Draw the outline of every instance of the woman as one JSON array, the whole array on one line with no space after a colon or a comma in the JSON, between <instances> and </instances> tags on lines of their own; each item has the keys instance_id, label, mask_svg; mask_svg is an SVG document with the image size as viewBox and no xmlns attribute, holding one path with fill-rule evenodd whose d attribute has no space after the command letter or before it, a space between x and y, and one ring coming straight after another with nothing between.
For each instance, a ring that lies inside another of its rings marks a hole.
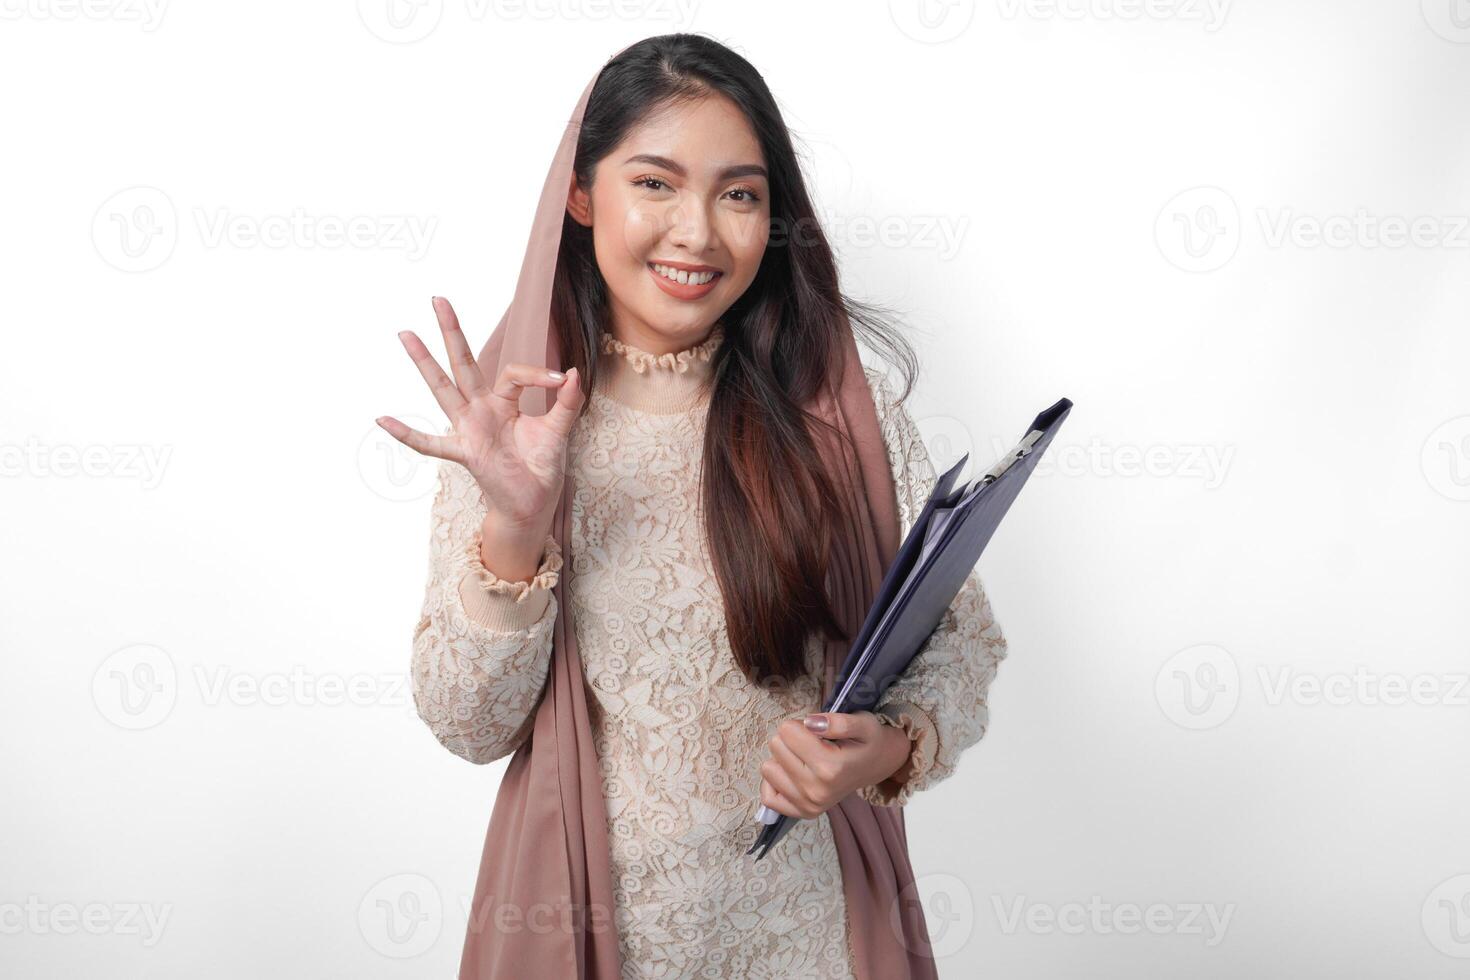
<instances>
[{"instance_id":1,"label":"woman","mask_svg":"<svg viewBox=\"0 0 1470 980\"><path fill-rule=\"evenodd\" d=\"M785 124L764 81L742 57L706 37L680 34L646 39L617 54L585 91L548 179L513 306L476 359L447 300L433 300L453 378L410 331L401 340L453 423L442 437L417 432L386 416L379 424L410 448L445 461L433 510L429 583L412 653L418 711L445 748L476 764L514 754L500 789L477 885L460 976L933 977L921 910L915 910L900 809L914 793L946 777L986 728L986 692L1006 645L974 573L910 670L888 689L875 712L815 714L899 537L912 525L936 478L916 428L881 372L857 364L854 323L912 375L913 352L875 315L841 295L834 259L816 221ZM748 857L757 802L804 820L761 862Z\"/></svg>"}]
</instances>

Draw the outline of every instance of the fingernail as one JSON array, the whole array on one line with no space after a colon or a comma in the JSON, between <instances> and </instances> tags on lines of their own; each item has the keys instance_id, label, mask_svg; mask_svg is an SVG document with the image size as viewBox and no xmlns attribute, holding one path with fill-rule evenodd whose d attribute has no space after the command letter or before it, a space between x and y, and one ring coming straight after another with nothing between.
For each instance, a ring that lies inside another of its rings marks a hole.
<instances>
[{"instance_id":1,"label":"fingernail","mask_svg":"<svg viewBox=\"0 0 1470 980\"><path fill-rule=\"evenodd\" d=\"M816 732L822 732L828 730L828 719L823 715L818 714L816 715L808 715L803 719L804 723L809 730Z\"/></svg>"},{"instance_id":2,"label":"fingernail","mask_svg":"<svg viewBox=\"0 0 1470 980\"><path fill-rule=\"evenodd\" d=\"M565 379L566 375L562 371L549 370L548 375L552 380L561 381Z\"/></svg>"}]
</instances>

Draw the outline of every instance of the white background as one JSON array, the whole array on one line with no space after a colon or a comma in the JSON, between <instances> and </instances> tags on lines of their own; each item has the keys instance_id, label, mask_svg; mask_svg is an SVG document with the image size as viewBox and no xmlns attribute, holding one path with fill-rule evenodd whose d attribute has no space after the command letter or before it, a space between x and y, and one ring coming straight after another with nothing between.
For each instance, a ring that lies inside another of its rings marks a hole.
<instances>
[{"instance_id":1,"label":"white background","mask_svg":"<svg viewBox=\"0 0 1470 980\"><path fill-rule=\"evenodd\" d=\"M411 632L422 599L433 466L392 451L375 415L439 425L442 417L394 335L409 326L439 349L428 297L453 299L477 349L510 299L530 217L560 126L597 66L632 39L679 30L703 31L737 48L766 76L800 142L851 293L903 309L925 362L913 410L941 463L968 449L987 461L1060 395L1075 400L1073 415L979 567L1012 650L991 693L991 731L954 776L910 805L908 831L945 977L1457 977L1470 968L1470 694L1465 623L1470 482L1470 228L1470 7L1460 1L969 0L849 4L540 2L527 7L426 0L395 27L376 4L0 1L4 182L0 190L0 433L4 682L0 684L0 973L16 977L452 977L501 764L473 768L441 749L414 715L406 684ZM361 218L362 240L340 244L329 226Z\"/></svg>"}]
</instances>

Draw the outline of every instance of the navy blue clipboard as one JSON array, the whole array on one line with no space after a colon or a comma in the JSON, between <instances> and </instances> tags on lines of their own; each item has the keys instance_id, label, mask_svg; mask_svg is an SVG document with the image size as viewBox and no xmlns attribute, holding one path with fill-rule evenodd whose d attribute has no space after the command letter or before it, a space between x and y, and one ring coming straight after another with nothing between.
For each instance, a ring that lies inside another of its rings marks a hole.
<instances>
[{"instance_id":1,"label":"navy blue clipboard","mask_svg":"<svg viewBox=\"0 0 1470 980\"><path fill-rule=\"evenodd\" d=\"M1073 406L1064 397L1036 417L1020 442L985 474L958 489L953 486L970 455L966 454L940 477L886 574L822 710L851 713L872 709L912 661L937 626ZM747 852L761 860L798 820L762 807L758 818L765 825Z\"/></svg>"}]
</instances>

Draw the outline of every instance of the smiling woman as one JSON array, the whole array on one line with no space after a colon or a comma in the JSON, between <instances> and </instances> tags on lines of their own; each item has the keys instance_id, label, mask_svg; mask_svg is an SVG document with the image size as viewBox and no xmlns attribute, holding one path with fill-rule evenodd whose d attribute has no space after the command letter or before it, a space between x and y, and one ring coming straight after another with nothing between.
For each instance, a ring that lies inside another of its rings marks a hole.
<instances>
[{"instance_id":1,"label":"smiling woman","mask_svg":"<svg viewBox=\"0 0 1470 980\"><path fill-rule=\"evenodd\" d=\"M476 764L511 755L487 836L460 977L935 977L934 965L907 855L901 807L915 793L952 774L960 754L984 734L986 690L1007 647L974 573L911 667L870 712L814 714L897 548L936 481L922 439L884 373L859 361L858 329L913 380L913 351L879 316L842 295L832 251L819 232L795 243L771 239L776 222L819 229L785 125L763 80L742 57L703 36L674 35L641 41L612 58L583 97L545 186L568 191L543 197L513 305L477 358L447 301L434 301L453 379L411 332L403 341L453 425L435 437L385 418L382 425L412 448L444 460L434 509L429 582L414 639L413 682L418 711L445 748ZM804 820L764 862L748 858L758 803ZM560 908L557 929L510 928L533 908Z\"/></svg>"},{"instance_id":2,"label":"smiling woman","mask_svg":"<svg viewBox=\"0 0 1470 980\"><path fill-rule=\"evenodd\" d=\"M729 97L707 90L651 109L584 183L580 178L568 197L568 215L590 231L598 269L605 283L615 334L656 353L687 347L702 340L715 320L752 286L766 250L772 213L764 151L741 108Z\"/></svg>"}]
</instances>

